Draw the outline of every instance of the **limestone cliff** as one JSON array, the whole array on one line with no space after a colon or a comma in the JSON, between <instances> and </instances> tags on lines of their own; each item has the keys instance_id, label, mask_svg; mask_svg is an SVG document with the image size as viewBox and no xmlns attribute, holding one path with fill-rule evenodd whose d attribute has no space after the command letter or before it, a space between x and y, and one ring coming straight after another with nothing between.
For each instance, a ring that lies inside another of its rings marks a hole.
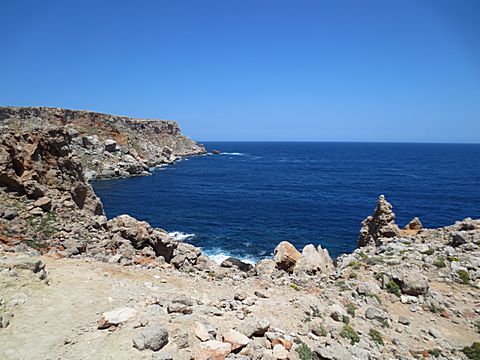
<instances>
[{"instance_id":1,"label":"limestone cliff","mask_svg":"<svg viewBox=\"0 0 480 360\"><path fill-rule=\"evenodd\" d=\"M70 146L75 154L79 156L87 178L104 178L125 177L135 175L147 175L150 168L158 165L171 163L182 156L195 155L205 153L205 147L199 144L182 134L178 124L174 121L146 119L139 119L105 114L89 111L42 107L0 107L0 132L15 129L23 131L64 127L69 136Z\"/></svg>"}]
</instances>

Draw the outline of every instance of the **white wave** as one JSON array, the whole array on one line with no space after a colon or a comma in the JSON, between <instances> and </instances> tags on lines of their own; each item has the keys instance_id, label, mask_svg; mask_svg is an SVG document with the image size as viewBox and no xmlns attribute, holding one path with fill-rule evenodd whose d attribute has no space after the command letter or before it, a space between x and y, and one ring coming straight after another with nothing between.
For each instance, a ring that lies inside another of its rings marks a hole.
<instances>
[{"instance_id":1,"label":"white wave","mask_svg":"<svg viewBox=\"0 0 480 360\"><path fill-rule=\"evenodd\" d=\"M247 155L245 153L233 152L224 152L220 154L224 155L239 156L243 156Z\"/></svg>"},{"instance_id":2,"label":"white wave","mask_svg":"<svg viewBox=\"0 0 480 360\"><path fill-rule=\"evenodd\" d=\"M244 257L240 257L235 255L229 254L228 252L218 249L207 250L203 249L204 253L212 260L218 264L220 264L225 260L230 257L233 257L238 259L246 263L253 265L257 264L256 263L259 259L256 258L251 256Z\"/></svg>"},{"instance_id":3,"label":"white wave","mask_svg":"<svg viewBox=\"0 0 480 360\"><path fill-rule=\"evenodd\" d=\"M194 233L187 233L176 231L172 232L167 233L175 240L180 241L184 241L191 238L195 237L197 235Z\"/></svg>"}]
</instances>

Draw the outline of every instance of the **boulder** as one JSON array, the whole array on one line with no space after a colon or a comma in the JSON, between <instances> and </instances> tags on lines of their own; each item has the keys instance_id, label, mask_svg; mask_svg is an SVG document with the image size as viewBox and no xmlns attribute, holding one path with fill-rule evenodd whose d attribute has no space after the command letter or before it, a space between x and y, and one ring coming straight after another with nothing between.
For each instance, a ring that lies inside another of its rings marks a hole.
<instances>
[{"instance_id":1,"label":"boulder","mask_svg":"<svg viewBox=\"0 0 480 360\"><path fill-rule=\"evenodd\" d=\"M96 148L100 146L100 143L98 137L95 135L88 135L82 137L83 146L87 149L92 149Z\"/></svg>"},{"instance_id":2,"label":"boulder","mask_svg":"<svg viewBox=\"0 0 480 360\"><path fill-rule=\"evenodd\" d=\"M271 277L275 271L276 267L276 262L270 259L261 259L255 266L255 271L257 276L262 276Z\"/></svg>"},{"instance_id":3,"label":"boulder","mask_svg":"<svg viewBox=\"0 0 480 360\"><path fill-rule=\"evenodd\" d=\"M176 296L167 307L167 312L170 313L174 313L191 314L193 311L193 301L189 298L185 296Z\"/></svg>"},{"instance_id":4,"label":"boulder","mask_svg":"<svg viewBox=\"0 0 480 360\"><path fill-rule=\"evenodd\" d=\"M146 326L141 332L134 337L133 342L133 346L139 350L149 349L153 351L158 351L164 347L168 343L168 339L169 335L167 329L160 325L156 324L152 324Z\"/></svg>"},{"instance_id":5,"label":"boulder","mask_svg":"<svg viewBox=\"0 0 480 360\"><path fill-rule=\"evenodd\" d=\"M422 295L426 293L429 289L429 285L428 278L421 274L420 270L404 269L400 267L395 267L386 272L386 276L384 279L384 287L386 286L385 281L392 281L399 285L400 289L403 294L415 296Z\"/></svg>"},{"instance_id":6,"label":"boulder","mask_svg":"<svg viewBox=\"0 0 480 360\"><path fill-rule=\"evenodd\" d=\"M231 351L234 351L242 348L249 344L250 340L248 337L241 333L235 330L231 329L222 336L222 341L231 345Z\"/></svg>"},{"instance_id":7,"label":"boulder","mask_svg":"<svg viewBox=\"0 0 480 360\"><path fill-rule=\"evenodd\" d=\"M302 252L301 256L298 260L294 268L294 273L298 275L303 273L309 275L314 275L318 273L325 273L331 270L333 270L334 266L332 261L329 255L328 250L324 249L319 245L317 249L311 244L305 246Z\"/></svg>"},{"instance_id":8,"label":"boulder","mask_svg":"<svg viewBox=\"0 0 480 360\"><path fill-rule=\"evenodd\" d=\"M104 143L104 147L105 151L110 152L115 152L117 149L117 143L115 140L111 139L106 139Z\"/></svg>"},{"instance_id":9,"label":"boulder","mask_svg":"<svg viewBox=\"0 0 480 360\"><path fill-rule=\"evenodd\" d=\"M212 150L212 154L217 155L222 153L218 150L214 150L216 149Z\"/></svg>"},{"instance_id":10,"label":"boulder","mask_svg":"<svg viewBox=\"0 0 480 360\"><path fill-rule=\"evenodd\" d=\"M217 340L211 340L206 342L200 343L198 347L194 349L192 358L195 360L223 360L230 354L231 350L231 346L229 343L225 343Z\"/></svg>"},{"instance_id":11,"label":"boulder","mask_svg":"<svg viewBox=\"0 0 480 360\"><path fill-rule=\"evenodd\" d=\"M199 322L195 322L193 326L193 331L196 337L202 341L202 342L210 340L210 335L207 330L203 324Z\"/></svg>"},{"instance_id":12,"label":"boulder","mask_svg":"<svg viewBox=\"0 0 480 360\"><path fill-rule=\"evenodd\" d=\"M97 324L98 329L104 329L108 328L112 326L116 326L120 324L125 322L131 318L136 315L136 311L134 309L127 307L122 307L103 313Z\"/></svg>"},{"instance_id":13,"label":"boulder","mask_svg":"<svg viewBox=\"0 0 480 360\"><path fill-rule=\"evenodd\" d=\"M256 337L260 337L264 336L267 331L269 330L270 326L270 321L263 319L251 319L246 320L239 326L238 330L245 335L250 338L255 336Z\"/></svg>"},{"instance_id":14,"label":"boulder","mask_svg":"<svg viewBox=\"0 0 480 360\"><path fill-rule=\"evenodd\" d=\"M417 231L422 229L423 227L423 226L419 218L417 217L416 217L410 221L404 228L406 230L412 230Z\"/></svg>"},{"instance_id":15,"label":"boulder","mask_svg":"<svg viewBox=\"0 0 480 360\"><path fill-rule=\"evenodd\" d=\"M232 257L230 257L226 259L219 265L222 267L226 268L230 268L234 267L237 268L242 271L247 272L253 268L253 265L250 264L242 261L239 259Z\"/></svg>"},{"instance_id":16,"label":"boulder","mask_svg":"<svg viewBox=\"0 0 480 360\"><path fill-rule=\"evenodd\" d=\"M273 347L273 355L274 359L287 359L289 354L282 344L275 344Z\"/></svg>"},{"instance_id":17,"label":"boulder","mask_svg":"<svg viewBox=\"0 0 480 360\"><path fill-rule=\"evenodd\" d=\"M42 210L47 212L51 210L52 206L52 201L50 198L46 197L41 197L35 201L33 205L42 209Z\"/></svg>"},{"instance_id":18,"label":"boulder","mask_svg":"<svg viewBox=\"0 0 480 360\"><path fill-rule=\"evenodd\" d=\"M368 217L363 221L358 242L358 246L361 247L369 245L379 247L382 243L382 239L395 237L399 235L400 231L398 227L395 223L395 215L392 211L392 205L386 201L384 195L381 195L378 200L376 209L373 215Z\"/></svg>"},{"instance_id":19,"label":"boulder","mask_svg":"<svg viewBox=\"0 0 480 360\"><path fill-rule=\"evenodd\" d=\"M301 256L301 253L290 243L286 241L282 241L274 250L274 260L278 269L284 270L288 272L293 272L294 268Z\"/></svg>"}]
</instances>

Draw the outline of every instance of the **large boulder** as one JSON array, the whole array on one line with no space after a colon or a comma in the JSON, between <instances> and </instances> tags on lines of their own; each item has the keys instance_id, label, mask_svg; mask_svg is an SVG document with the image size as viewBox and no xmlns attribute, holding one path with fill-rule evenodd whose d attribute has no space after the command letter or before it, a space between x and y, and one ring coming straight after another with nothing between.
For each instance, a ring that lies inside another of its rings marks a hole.
<instances>
[{"instance_id":1,"label":"large boulder","mask_svg":"<svg viewBox=\"0 0 480 360\"><path fill-rule=\"evenodd\" d=\"M380 246L382 243L382 239L395 237L400 234L400 230L395 222L395 215L392 210L392 205L386 201L384 195L380 195L377 204L377 206L373 215L368 217L363 221L358 242L358 246L361 247L369 245L374 246Z\"/></svg>"},{"instance_id":2,"label":"large boulder","mask_svg":"<svg viewBox=\"0 0 480 360\"><path fill-rule=\"evenodd\" d=\"M293 272L294 268L301 256L301 253L290 243L286 241L282 241L274 250L274 260L278 269L284 270L288 272Z\"/></svg>"},{"instance_id":3,"label":"large boulder","mask_svg":"<svg viewBox=\"0 0 480 360\"><path fill-rule=\"evenodd\" d=\"M331 270L333 270L334 266L327 249L322 249L321 245L316 249L314 245L310 244L305 246L302 252L301 256L298 260L294 268L294 274L301 274L314 275L318 273L325 273Z\"/></svg>"},{"instance_id":4,"label":"large boulder","mask_svg":"<svg viewBox=\"0 0 480 360\"><path fill-rule=\"evenodd\" d=\"M231 329L222 336L222 341L231 345L231 350L234 351L242 348L248 345L250 341L250 339L245 335L235 330Z\"/></svg>"},{"instance_id":5,"label":"large boulder","mask_svg":"<svg viewBox=\"0 0 480 360\"><path fill-rule=\"evenodd\" d=\"M399 287L402 293L408 295L416 296L426 294L429 288L429 283L427 277L421 274L420 269L416 270L410 269L406 269L399 267L395 267L386 272L386 277L384 278L384 282L394 281ZM388 284L384 284L385 286Z\"/></svg>"}]
</instances>

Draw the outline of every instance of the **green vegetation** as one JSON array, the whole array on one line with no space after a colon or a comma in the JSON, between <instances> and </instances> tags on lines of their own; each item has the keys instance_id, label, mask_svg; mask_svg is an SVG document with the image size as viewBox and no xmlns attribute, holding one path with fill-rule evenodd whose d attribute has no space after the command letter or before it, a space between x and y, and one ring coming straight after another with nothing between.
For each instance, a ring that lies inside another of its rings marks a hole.
<instances>
[{"instance_id":1,"label":"green vegetation","mask_svg":"<svg viewBox=\"0 0 480 360\"><path fill-rule=\"evenodd\" d=\"M374 329L371 329L369 333L369 335L373 341L380 345L384 346L384 341L382 336L380 332Z\"/></svg>"},{"instance_id":2,"label":"green vegetation","mask_svg":"<svg viewBox=\"0 0 480 360\"><path fill-rule=\"evenodd\" d=\"M467 271L463 270L457 270L457 274L461 280L463 284L468 285L469 283L469 275Z\"/></svg>"},{"instance_id":3,"label":"green vegetation","mask_svg":"<svg viewBox=\"0 0 480 360\"><path fill-rule=\"evenodd\" d=\"M310 348L304 343L303 343L298 347L296 348L296 352L298 353L300 360L311 360L312 358L312 353Z\"/></svg>"},{"instance_id":4,"label":"green vegetation","mask_svg":"<svg viewBox=\"0 0 480 360\"><path fill-rule=\"evenodd\" d=\"M435 261L433 262L433 266L434 265L439 268L443 268L447 266L446 265L445 258L441 257L440 257Z\"/></svg>"},{"instance_id":5,"label":"green vegetation","mask_svg":"<svg viewBox=\"0 0 480 360\"><path fill-rule=\"evenodd\" d=\"M289 286L296 291L300 291L301 290L299 286L297 284L293 283Z\"/></svg>"},{"instance_id":6,"label":"green vegetation","mask_svg":"<svg viewBox=\"0 0 480 360\"><path fill-rule=\"evenodd\" d=\"M357 273L353 272L349 274L349 279L356 279L358 277Z\"/></svg>"},{"instance_id":7,"label":"green vegetation","mask_svg":"<svg viewBox=\"0 0 480 360\"><path fill-rule=\"evenodd\" d=\"M477 333L479 333L480 335L480 320L477 320L474 324L474 326L477 331Z\"/></svg>"},{"instance_id":8,"label":"green vegetation","mask_svg":"<svg viewBox=\"0 0 480 360\"><path fill-rule=\"evenodd\" d=\"M476 342L472 344L472 346L463 348L462 351L467 357L468 358L472 360L480 360L480 343L478 342Z\"/></svg>"},{"instance_id":9,"label":"green vegetation","mask_svg":"<svg viewBox=\"0 0 480 360\"><path fill-rule=\"evenodd\" d=\"M353 267L355 269L359 269L361 265L361 263L359 261L353 260L348 264L349 267Z\"/></svg>"},{"instance_id":10,"label":"green vegetation","mask_svg":"<svg viewBox=\"0 0 480 360\"><path fill-rule=\"evenodd\" d=\"M348 315L349 315L353 318L355 318L356 312L355 306L351 303L350 303L346 305L346 310Z\"/></svg>"},{"instance_id":11,"label":"green vegetation","mask_svg":"<svg viewBox=\"0 0 480 360\"><path fill-rule=\"evenodd\" d=\"M376 256L378 257L371 257L366 260L366 263L369 265L379 265L384 263L384 261L382 257Z\"/></svg>"},{"instance_id":12,"label":"green vegetation","mask_svg":"<svg viewBox=\"0 0 480 360\"><path fill-rule=\"evenodd\" d=\"M459 258L455 256L448 256L447 259L451 262L455 261L459 261Z\"/></svg>"},{"instance_id":13,"label":"green vegetation","mask_svg":"<svg viewBox=\"0 0 480 360\"><path fill-rule=\"evenodd\" d=\"M358 253L359 257L363 260L365 260L369 257L363 252L360 252Z\"/></svg>"},{"instance_id":14,"label":"green vegetation","mask_svg":"<svg viewBox=\"0 0 480 360\"><path fill-rule=\"evenodd\" d=\"M390 280L387 284L386 286L387 292L394 294L398 297L402 296L401 295L401 292L400 287L397 283L392 280Z\"/></svg>"},{"instance_id":15,"label":"green vegetation","mask_svg":"<svg viewBox=\"0 0 480 360\"><path fill-rule=\"evenodd\" d=\"M422 254L429 255L433 255L435 252L435 250L431 248L430 249L423 251Z\"/></svg>"},{"instance_id":16,"label":"green vegetation","mask_svg":"<svg viewBox=\"0 0 480 360\"><path fill-rule=\"evenodd\" d=\"M342 315L342 322L347 325L350 323L350 319L349 316L345 315Z\"/></svg>"},{"instance_id":17,"label":"green vegetation","mask_svg":"<svg viewBox=\"0 0 480 360\"><path fill-rule=\"evenodd\" d=\"M433 304L429 304L427 307L430 311L431 312L436 314L437 313L441 313L446 309L439 307L437 307Z\"/></svg>"},{"instance_id":18,"label":"green vegetation","mask_svg":"<svg viewBox=\"0 0 480 360\"><path fill-rule=\"evenodd\" d=\"M358 334L350 325L346 324L343 328L339 335L343 337L344 338L349 339L352 345L360 341L359 335Z\"/></svg>"},{"instance_id":19,"label":"green vegetation","mask_svg":"<svg viewBox=\"0 0 480 360\"><path fill-rule=\"evenodd\" d=\"M442 355L441 350L437 348L432 349L428 350L428 353L434 357L438 357Z\"/></svg>"},{"instance_id":20,"label":"green vegetation","mask_svg":"<svg viewBox=\"0 0 480 360\"><path fill-rule=\"evenodd\" d=\"M382 319L378 321L382 324L382 327L387 328L391 327L390 326L387 319Z\"/></svg>"},{"instance_id":21,"label":"green vegetation","mask_svg":"<svg viewBox=\"0 0 480 360\"><path fill-rule=\"evenodd\" d=\"M324 326L322 325L320 325L318 329L317 329L315 333L318 336L325 337L329 334L328 333Z\"/></svg>"}]
</instances>

